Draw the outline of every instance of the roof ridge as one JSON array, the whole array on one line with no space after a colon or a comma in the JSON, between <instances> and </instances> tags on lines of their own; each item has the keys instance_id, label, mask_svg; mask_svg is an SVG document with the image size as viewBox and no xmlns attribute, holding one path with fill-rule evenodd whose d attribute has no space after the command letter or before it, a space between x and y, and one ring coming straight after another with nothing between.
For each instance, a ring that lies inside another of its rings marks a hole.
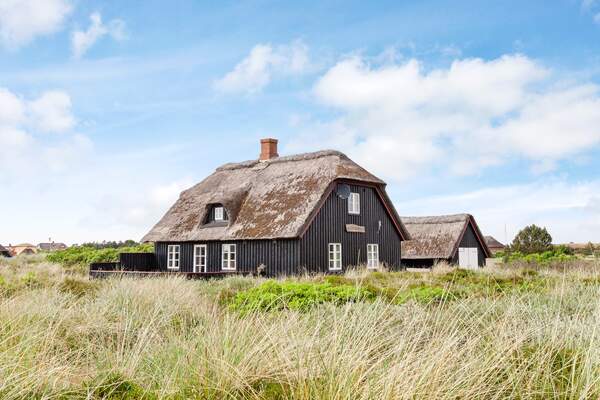
<instances>
[{"instance_id":1,"label":"roof ridge","mask_svg":"<svg viewBox=\"0 0 600 400\"><path fill-rule=\"evenodd\" d=\"M424 224L435 224L446 221L454 219L461 220L467 219L471 217L471 214L465 213L461 213L457 214L438 215L422 216L401 216L400 218L403 220L412 221Z\"/></svg>"},{"instance_id":2,"label":"roof ridge","mask_svg":"<svg viewBox=\"0 0 600 400\"><path fill-rule=\"evenodd\" d=\"M348 159L348 157L342 152L335 150L320 150L320 151L301 153L279 157L268 160L260 161L262 160L249 160L236 163L227 163L217 168L216 171L223 171L247 168L251 168L257 165L267 165L288 162L302 161L326 157L333 156Z\"/></svg>"}]
</instances>

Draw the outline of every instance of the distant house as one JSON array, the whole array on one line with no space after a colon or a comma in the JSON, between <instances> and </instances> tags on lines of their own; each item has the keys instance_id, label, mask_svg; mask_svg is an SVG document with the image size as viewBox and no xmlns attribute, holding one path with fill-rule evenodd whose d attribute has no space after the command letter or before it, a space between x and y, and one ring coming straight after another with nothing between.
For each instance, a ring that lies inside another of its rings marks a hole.
<instances>
[{"instance_id":1,"label":"distant house","mask_svg":"<svg viewBox=\"0 0 600 400\"><path fill-rule=\"evenodd\" d=\"M182 193L173 206L142 240L155 243L156 263L159 271L173 271L193 273L231 273L261 270L268 276L296 274L306 271L327 273L344 271L350 266L363 264L373 269L385 264L393 269L401 267L401 242L409 236L385 190L385 183L338 151L324 151L280 157L277 152L277 139L262 139L260 159L222 166L201 182Z\"/></svg>"},{"instance_id":2,"label":"distant house","mask_svg":"<svg viewBox=\"0 0 600 400\"><path fill-rule=\"evenodd\" d=\"M37 247L31 244L27 243L24 243L16 245L13 246L9 246L14 256L17 256L23 254L28 255L37 253Z\"/></svg>"},{"instance_id":3,"label":"distant house","mask_svg":"<svg viewBox=\"0 0 600 400\"><path fill-rule=\"evenodd\" d=\"M12 255L11 251L7 248L3 247L5 246L0 245L0 257L11 257Z\"/></svg>"},{"instance_id":4,"label":"distant house","mask_svg":"<svg viewBox=\"0 0 600 400\"><path fill-rule=\"evenodd\" d=\"M485 240L488 247L492 253L492 254L496 254L497 253L505 250L506 246L491 236L484 236Z\"/></svg>"},{"instance_id":5,"label":"distant house","mask_svg":"<svg viewBox=\"0 0 600 400\"><path fill-rule=\"evenodd\" d=\"M491 252L486 243L473 217L468 214L419 217L400 217L410 235L412 240L402 242L402 262L405 267L430 267L440 260L466 268L477 268L485 265L485 259L491 256Z\"/></svg>"},{"instance_id":6,"label":"distant house","mask_svg":"<svg viewBox=\"0 0 600 400\"><path fill-rule=\"evenodd\" d=\"M51 252L54 251L63 250L67 248L67 245L63 243L59 243L52 242L48 243L39 243L37 246L38 250L43 251Z\"/></svg>"}]
</instances>

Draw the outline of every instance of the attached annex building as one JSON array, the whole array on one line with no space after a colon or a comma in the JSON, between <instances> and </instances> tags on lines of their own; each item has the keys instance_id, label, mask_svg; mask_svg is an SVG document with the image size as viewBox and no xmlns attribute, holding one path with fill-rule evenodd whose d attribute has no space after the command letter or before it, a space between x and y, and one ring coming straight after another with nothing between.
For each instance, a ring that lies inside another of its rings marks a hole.
<instances>
[{"instance_id":1,"label":"attached annex building","mask_svg":"<svg viewBox=\"0 0 600 400\"><path fill-rule=\"evenodd\" d=\"M451 264L456 264L464 268L477 268L485 265L485 259L492 256L491 252L473 216L468 214L418 217L400 217L413 240L402 242L402 259L404 267L430 267L440 261L445 261Z\"/></svg>"},{"instance_id":2,"label":"attached annex building","mask_svg":"<svg viewBox=\"0 0 600 400\"><path fill-rule=\"evenodd\" d=\"M260 159L224 165L198 184L183 192L173 206L142 240L146 242L154 242L158 270L202 273L221 272L249 272L260 270L269 276L288 275L304 272L341 272L352 266L366 264L370 269L385 265L393 269L401 267L401 244L409 235L385 191L386 184L338 151L324 151L281 157L277 154L277 139L262 139Z\"/></svg>"}]
</instances>

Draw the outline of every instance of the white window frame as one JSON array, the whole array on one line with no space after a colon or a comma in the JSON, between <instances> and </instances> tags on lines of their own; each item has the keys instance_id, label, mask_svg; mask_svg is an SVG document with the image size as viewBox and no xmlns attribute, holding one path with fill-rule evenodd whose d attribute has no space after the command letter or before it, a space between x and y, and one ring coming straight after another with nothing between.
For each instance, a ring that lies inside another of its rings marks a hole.
<instances>
[{"instance_id":1,"label":"white window frame","mask_svg":"<svg viewBox=\"0 0 600 400\"><path fill-rule=\"evenodd\" d=\"M180 245L168 245L167 252L167 268L173 270L179 270L180 266Z\"/></svg>"},{"instance_id":2,"label":"white window frame","mask_svg":"<svg viewBox=\"0 0 600 400\"><path fill-rule=\"evenodd\" d=\"M194 255L193 268L194 272L202 272L207 273L207 260L208 256L207 251L207 245L203 244L201 245L194 245Z\"/></svg>"},{"instance_id":3,"label":"white window frame","mask_svg":"<svg viewBox=\"0 0 600 400\"><path fill-rule=\"evenodd\" d=\"M328 243L328 266L330 271L338 271L342 270L342 247L341 243Z\"/></svg>"},{"instance_id":4,"label":"white window frame","mask_svg":"<svg viewBox=\"0 0 600 400\"><path fill-rule=\"evenodd\" d=\"M222 270L231 271L235 271L237 267L237 263L236 244L222 244Z\"/></svg>"},{"instance_id":5,"label":"white window frame","mask_svg":"<svg viewBox=\"0 0 600 400\"><path fill-rule=\"evenodd\" d=\"M379 268L379 262L380 264L379 255L379 251L378 244L367 244L367 268L370 269L375 269Z\"/></svg>"},{"instance_id":6,"label":"white window frame","mask_svg":"<svg viewBox=\"0 0 600 400\"><path fill-rule=\"evenodd\" d=\"M220 206L216 206L218 207L214 207L214 217L215 221L223 221L224 219L224 207Z\"/></svg>"},{"instance_id":7,"label":"white window frame","mask_svg":"<svg viewBox=\"0 0 600 400\"><path fill-rule=\"evenodd\" d=\"M351 192L348 198L348 213L354 215L360 215L360 194L356 192Z\"/></svg>"}]
</instances>

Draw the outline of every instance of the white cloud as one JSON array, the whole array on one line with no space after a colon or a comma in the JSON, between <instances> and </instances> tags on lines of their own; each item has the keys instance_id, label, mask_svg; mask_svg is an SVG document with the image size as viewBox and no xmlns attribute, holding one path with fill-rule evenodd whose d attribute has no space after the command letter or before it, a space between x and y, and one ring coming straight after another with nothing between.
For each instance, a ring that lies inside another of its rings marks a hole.
<instances>
[{"instance_id":1,"label":"white cloud","mask_svg":"<svg viewBox=\"0 0 600 400\"><path fill-rule=\"evenodd\" d=\"M503 163L515 158L529 160L536 172L548 171L559 162L572 156L584 153L600 144L600 87L594 84L578 83L561 86L546 68L523 55L507 55L495 60L467 59L454 61L448 68L427 70L415 59L399 64L373 66L358 57L342 60L326 72L316 84L314 93L320 102L342 112L341 117L305 128L312 134L304 135L291 146L294 150L327 144L345 151L358 161L382 176L400 181L417 174L422 175L436 168L459 175L477 173L482 168Z\"/></svg>"},{"instance_id":2,"label":"white cloud","mask_svg":"<svg viewBox=\"0 0 600 400\"><path fill-rule=\"evenodd\" d=\"M268 44L259 44L253 47L248 56L235 66L233 70L225 75L222 79L216 81L214 85L215 89L224 92L240 92L253 93L262 90L265 86L269 84L275 75L291 75L300 74L306 71L309 65L308 48L301 41L297 41L289 45L274 47Z\"/></svg>"},{"instance_id":3,"label":"white cloud","mask_svg":"<svg viewBox=\"0 0 600 400\"><path fill-rule=\"evenodd\" d=\"M54 33L61 28L65 19L70 13L72 9L71 0L2 0L0 3L0 43L5 47L13 49L17 48L28 43L38 36Z\"/></svg>"},{"instance_id":4,"label":"white cloud","mask_svg":"<svg viewBox=\"0 0 600 400\"><path fill-rule=\"evenodd\" d=\"M91 26L85 31L73 31L71 38L71 43L73 56L80 59L98 40L107 35L111 36L114 40L123 40L125 37L125 22L119 19L113 19L106 26L102 21L101 14L96 12L90 15Z\"/></svg>"},{"instance_id":5,"label":"white cloud","mask_svg":"<svg viewBox=\"0 0 600 400\"><path fill-rule=\"evenodd\" d=\"M148 229L161 218L164 214L175 202L178 198L180 193L193 185L191 178L187 178L169 183L150 186L135 192L131 192L124 196L106 193L101 197L95 206L94 220L85 222L99 225L122 225L129 230L134 229L142 231Z\"/></svg>"},{"instance_id":6,"label":"white cloud","mask_svg":"<svg viewBox=\"0 0 600 400\"><path fill-rule=\"evenodd\" d=\"M30 101L18 96L6 89L0 88L0 180L5 180L16 176L23 178L41 171L59 172L64 170L75 161L85 156L92 146L91 141L85 136L71 133L75 120L71 112L71 100L67 93L60 91L51 91L43 93L37 98ZM51 136L41 134L56 132L66 133L58 139Z\"/></svg>"},{"instance_id":7,"label":"white cloud","mask_svg":"<svg viewBox=\"0 0 600 400\"><path fill-rule=\"evenodd\" d=\"M69 95L61 91L50 91L44 93L37 99L29 103L29 107L32 118L32 122L38 130L45 132L64 132L70 130L74 125L75 121L71 111L71 100Z\"/></svg>"},{"instance_id":8,"label":"white cloud","mask_svg":"<svg viewBox=\"0 0 600 400\"><path fill-rule=\"evenodd\" d=\"M517 232L525 226L534 223L548 228L554 239L554 243L600 241L600 184L599 180L570 183L564 180L547 180L520 185L485 188L458 195L432 197L396 203L396 207L401 215L432 215L468 212L474 215L484 234L490 234L504 242L510 242Z\"/></svg>"}]
</instances>

